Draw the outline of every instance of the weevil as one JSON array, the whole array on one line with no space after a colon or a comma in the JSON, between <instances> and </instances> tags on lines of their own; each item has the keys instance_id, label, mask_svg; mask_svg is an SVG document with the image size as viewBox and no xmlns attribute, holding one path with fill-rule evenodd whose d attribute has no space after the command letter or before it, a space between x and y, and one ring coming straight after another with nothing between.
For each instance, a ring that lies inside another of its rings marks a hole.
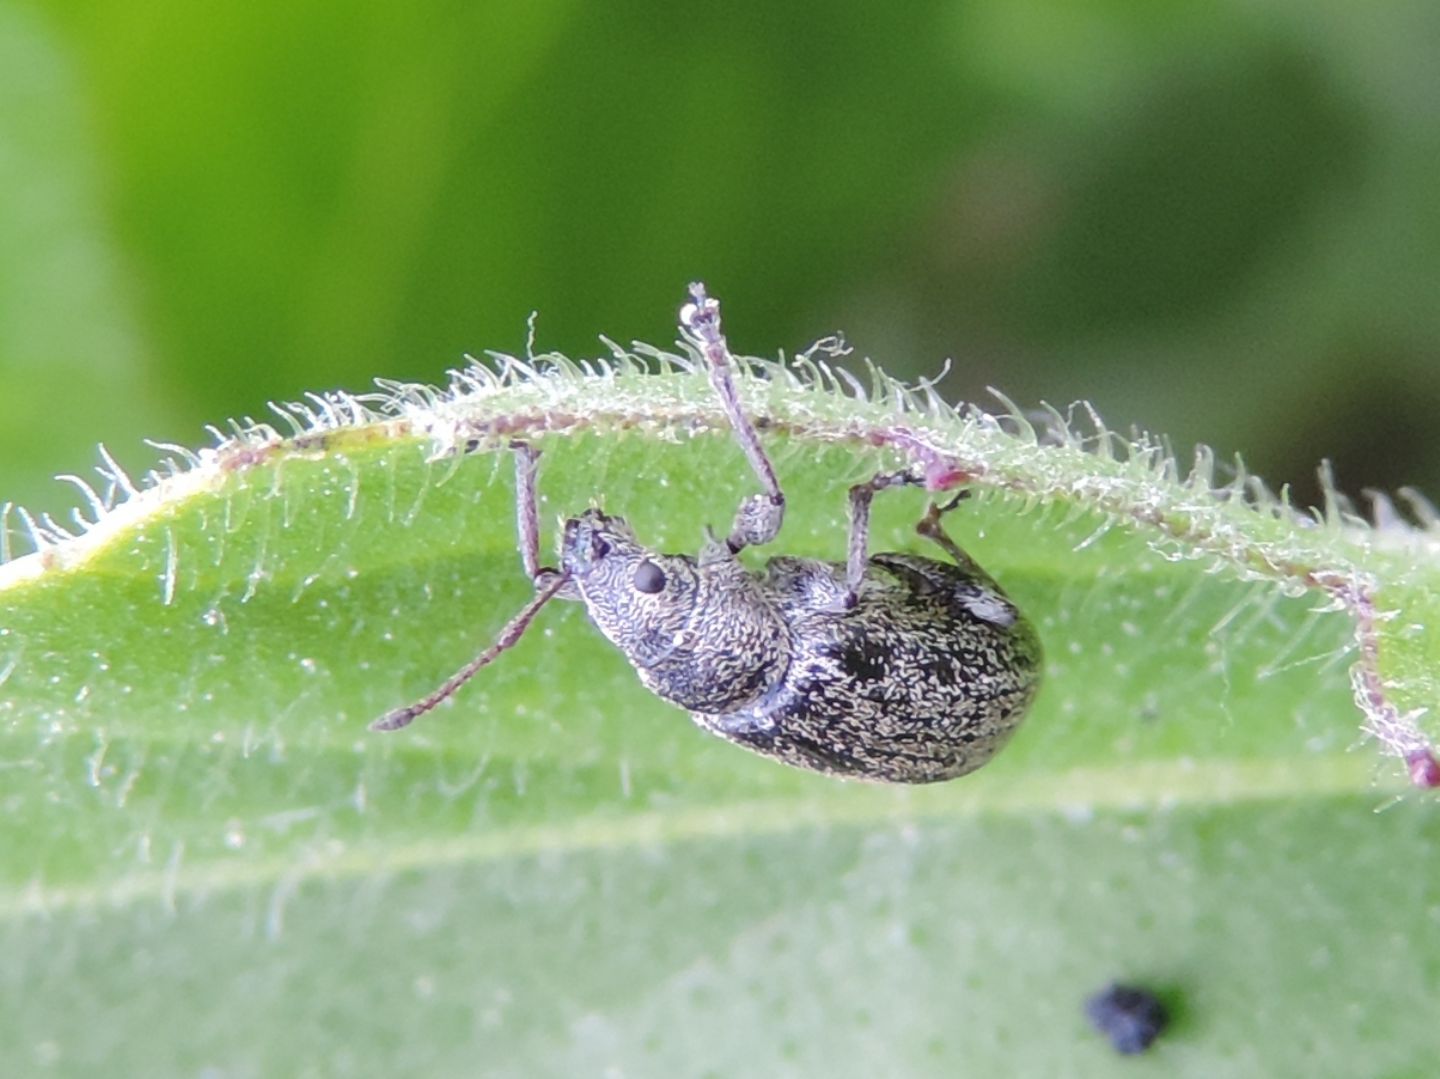
<instances>
[{"instance_id":1,"label":"weevil","mask_svg":"<svg viewBox=\"0 0 1440 1079\"><path fill-rule=\"evenodd\" d=\"M1039 686L1042 658L1035 630L997 584L943 529L940 518L960 500L930 504L916 531L943 550L948 562L907 553L868 553L869 512L874 494L889 488L927 483L916 468L882 473L849 489L849 544L845 563L786 556L771 557L762 572L751 571L737 557L747 548L771 543L781 531L787 500L753 422L742 407L733 374L736 364L721 330L719 304L695 284L680 316L680 334L705 362L713 387L762 490L741 500L728 536L709 535L698 556L659 553L644 546L623 518L592 508L564 521L557 567L540 565L536 477L540 455L529 443L514 441L519 555L536 594L489 646L431 694L374 722L373 729L395 731L436 706L519 639L546 603L555 598L583 602L590 619L625 656L648 690L688 711L699 726L731 742L787 764L838 776L897 783L924 783L956 778L983 766L1005 744L1028 710Z\"/></svg>"}]
</instances>

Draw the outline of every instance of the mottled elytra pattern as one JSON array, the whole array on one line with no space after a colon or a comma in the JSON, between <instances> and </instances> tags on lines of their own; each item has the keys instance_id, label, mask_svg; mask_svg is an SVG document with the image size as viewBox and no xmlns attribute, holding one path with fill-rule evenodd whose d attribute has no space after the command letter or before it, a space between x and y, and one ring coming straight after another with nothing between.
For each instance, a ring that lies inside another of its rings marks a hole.
<instances>
[{"instance_id":1,"label":"mottled elytra pattern","mask_svg":"<svg viewBox=\"0 0 1440 1079\"><path fill-rule=\"evenodd\" d=\"M956 566L913 555L877 554L870 559L855 605L847 608L819 598L845 590L842 565L788 558L772 559L767 577L790 635L790 659L781 678L753 705L723 714L696 714L696 721L726 738L787 763L830 773L894 782L927 782L957 777L984 765L1004 744L1027 711L1038 686L1040 650L1034 631L997 588Z\"/></svg>"},{"instance_id":2,"label":"mottled elytra pattern","mask_svg":"<svg viewBox=\"0 0 1440 1079\"><path fill-rule=\"evenodd\" d=\"M401 728L448 696L516 641L549 598L579 600L602 633L621 650L651 692L690 711L696 723L732 742L799 768L885 782L923 783L958 777L983 765L1004 745L1028 709L1039 685L1042 652L1032 627L987 574L946 535L939 521L960 499L930 509L916 530L939 546L951 561L894 553L868 555L869 504L876 493L892 486L925 485L925 472L883 473L850 490L851 531L844 564L777 556L757 575L736 558L745 547L773 542L782 528L786 497L734 386L734 362L720 329L718 304L697 284L681 313L681 333L706 362L713 384L763 492L742 500L726 538L712 538L697 557L654 552L641 544L625 520L593 508L564 522L559 569L539 565L536 484L538 452L516 442L517 512L522 563L538 594L506 627L499 640L428 697L377 720L376 729Z\"/></svg>"}]
</instances>

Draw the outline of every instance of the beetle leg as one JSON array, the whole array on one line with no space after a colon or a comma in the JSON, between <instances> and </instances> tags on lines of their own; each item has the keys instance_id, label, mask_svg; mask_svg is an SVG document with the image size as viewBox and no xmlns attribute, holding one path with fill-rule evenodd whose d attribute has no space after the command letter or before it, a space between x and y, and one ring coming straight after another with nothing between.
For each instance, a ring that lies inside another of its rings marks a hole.
<instances>
[{"instance_id":1,"label":"beetle leg","mask_svg":"<svg viewBox=\"0 0 1440 1079\"><path fill-rule=\"evenodd\" d=\"M721 329L719 302L708 296L702 283L690 285L690 300L680 311L681 334L704 356L711 383L731 424L734 435L764 489L763 493L742 499L726 542L732 554L750 546L768 543L778 535L783 521L785 498L772 464L764 450L754 424L742 407L734 376L735 361Z\"/></svg>"},{"instance_id":2,"label":"beetle leg","mask_svg":"<svg viewBox=\"0 0 1440 1079\"><path fill-rule=\"evenodd\" d=\"M956 508L962 500L969 498L969 489L963 489L943 505L932 502L924 516L916 525L916 532L937 544L951 557L960 568L973 577L993 584L993 579L976 563L974 559L948 536L941 522L942 515Z\"/></svg>"},{"instance_id":3,"label":"beetle leg","mask_svg":"<svg viewBox=\"0 0 1440 1079\"><path fill-rule=\"evenodd\" d=\"M516 471L515 490L518 544L525 573L532 581L538 591L546 589L560 572L557 568L540 565L538 496L536 480L541 453L529 443L521 440L513 440L508 446L515 454ZM572 582L568 581L555 594L560 599L579 599L578 592Z\"/></svg>"},{"instance_id":4,"label":"beetle leg","mask_svg":"<svg viewBox=\"0 0 1440 1079\"><path fill-rule=\"evenodd\" d=\"M868 538L871 500L876 492L893 486L923 485L925 479L908 469L894 472L880 473L868 481L851 487L849 493L850 531L846 567L846 580L847 592L845 602L847 609L855 604L868 560Z\"/></svg>"},{"instance_id":5,"label":"beetle leg","mask_svg":"<svg viewBox=\"0 0 1440 1079\"><path fill-rule=\"evenodd\" d=\"M515 485L518 543L525 572L534 582L540 574L539 559L539 539L538 500L536 482L540 452L527 442L516 440L509 443L509 448L514 451L516 468Z\"/></svg>"},{"instance_id":6,"label":"beetle leg","mask_svg":"<svg viewBox=\"0 0 1440 1079\"><path fill-rule=\"evenodd\" d=\"M580 599L578 588L568 573L539 564L539 527L536 479L540 452L526 442L517 439L508 445L516 456L516 505L518 541L523 566L535 589L535 595L502 629L496 640L427 695L409 705L392 710L371 724L372 731L393 731L404 727L452 696L481 670L518 642L543 607L552 599Z\"/></svg>"}]
</instances>

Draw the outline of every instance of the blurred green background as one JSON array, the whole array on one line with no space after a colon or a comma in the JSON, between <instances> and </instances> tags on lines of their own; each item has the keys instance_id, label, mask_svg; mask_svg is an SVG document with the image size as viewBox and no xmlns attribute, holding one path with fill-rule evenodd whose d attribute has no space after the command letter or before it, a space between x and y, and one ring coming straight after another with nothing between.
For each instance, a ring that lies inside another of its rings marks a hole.
<instances>
[{"instance_id":1,"label":"blurred green background","mask_svg":"<svg viewBox=\"0 0 1440 1079\"><path fill-rule=\"evenodd\" d=\"M329 388L365 389L374 375L436 381L468 351L523 349L527 314L539 310L539 347L593 354L598 334L668 343L684 283L700 276L726 301L733 343L769 355L842 328L856 348L899 374L933 373L953 356L948 393L974 399L993 383L1022 403L1090 398L1112 424L1166 432L1182 452L1203 440L1313 500L1316 461L1332 457L1345 490L1415 484L1440 492L1440 454L1428 433L1440 399L1440 4L1269 0L1239 3L1012 0L831 5L598 3L134 2L0 3L0 497L55 511L75 501L50 475L87 470L101 440L132 468L152 462L142 437L200 444L205 423L264 412L266 402Z\"/></svg>"},{"instance_id":2,"label":"blurred green background","mask_svg":"<svg viewBox=\"0 0 1440 1079\"><path fill-rule=\"evenodd\" d=\"M1034 0L883 4L444 3L0 0L0 497L63 515L76 498L53 474L87 471L101 441L135 471L155 459L143 437L196 445L210 424L316 389L365 389L374 376L436 381L468 351L524 349L528 314L539 311L538 347L593 355L599 334L669 343L684 284L699 276L724 300L735 347L769 355L838 330L893 373L932 374L953 356L948 395L978 399L993 384L1023 404L1089 398L1111 422L1212 444L1313 501L1315 463L1332 457L1344 489L1417 484L1440 496L1440 453L1429 433L1440 406L1440 5L1433 1L1248 0L1244 3ZM921 831L921 845L818 829L776 845L674 846L663 863L644 850L528 866L478 862L405 881L392 895L461 934L445 966L535 999L602 1000L615 979L727 941L749 880L765 913L713 984L749 984L762 964L783 992L827 974L816 1015L872 991L845 974L881 970L880 993L931 1006L905 1029L939 1027L954 993L976 999L981 1029L1011 1036L992 1011L1080 953L1043 934L1039 951L950 916L951 907L1019 905L1012 925L1089 925L1098 951L1158 939L1156 970L1189 951L1207 958L1193 1012L1205 1032L1232 973L1268 987L1254 1029L1304 1037L1380 985L1391 1000L1426 999L1435 965L1426 949L1428 818L1385 815L1378 843L1367 795L1320 805L1325 791L1265 813L1246 805L1034 825L1022 815ZM372 1015L366 962L411 947L372 892L339 880L271 951L223 937L256 900L237 888L179 929L141 904L40 928L17 921L13 990L37 1014L68 994L77 969L121 1048L136 1053L129 1015L168 1015L193 983L169 973L246 968L239 1011L206 1010L253 1040L252 1020L304 997L300 1018ZM179 740L144 763L163 790L195 760L202 778L174 785L203 808L160 819L160 835L204 827L215 776L270 783L267 760L210 765L204 744ZM359 760L390 778L390 813L364 819L382 841L471 807L470 796L441 796L368 747ZM1398 1006L1336 1037L1348 1051L1427 1059L1421 1019ZM600 741L577 766L539 725L558 770L545 799L512 797L541 820L614 760ZM277 803L348 781L359 765L274 766ZM1061 579L1050 632L1075 640L1080 619L1122 610ZM874 929L911 920L935 934L903 946L943 957L919 976ZM472 1015L441 988L440 1051L470 1052ZM486 949L539 908L547 951L520 933L498 964ZM470 742L451 757L412 752L411 766L443 788ZM1080 1021L1066 980L1035 1023ZM40 842L74 819L31 797ZM1248 940L1270 940L1272 923L1285 946L1249 970ZM71 786L89 742L60 742ZM736 754L736 786L771 780ZM679 777L681 807L709 796ZM351 692L380 694L376 679L346 681ZM789 933L798 944L786 959L769 946ZM108 1007L134 981L136 1007ZM458 608L448 634L474 632ZM473 794L482 810L512 794ZM662 714L684 746L695 734ZM1150 579L1098 586L1154 590Z\"/></svg>"}]
</instances>

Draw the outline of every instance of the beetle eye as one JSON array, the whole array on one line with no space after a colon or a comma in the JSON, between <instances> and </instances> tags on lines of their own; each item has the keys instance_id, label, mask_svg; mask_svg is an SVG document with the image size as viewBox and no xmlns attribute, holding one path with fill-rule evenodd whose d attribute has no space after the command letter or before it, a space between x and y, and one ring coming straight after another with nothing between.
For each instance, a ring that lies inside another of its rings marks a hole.
<instances>
[{"instance_id":1,"label":"beetle eye","mask_svg":"<svg viewBox=\"0 0 1440 1079\"><path fill-rule=\"evenodd\" d=\"M641 592L651 594L658 593L663 590L666 584L666 577L663 571L651 561L645 560L636 567L633 578L634 587Z\"/></svg>"}]
</instances>

